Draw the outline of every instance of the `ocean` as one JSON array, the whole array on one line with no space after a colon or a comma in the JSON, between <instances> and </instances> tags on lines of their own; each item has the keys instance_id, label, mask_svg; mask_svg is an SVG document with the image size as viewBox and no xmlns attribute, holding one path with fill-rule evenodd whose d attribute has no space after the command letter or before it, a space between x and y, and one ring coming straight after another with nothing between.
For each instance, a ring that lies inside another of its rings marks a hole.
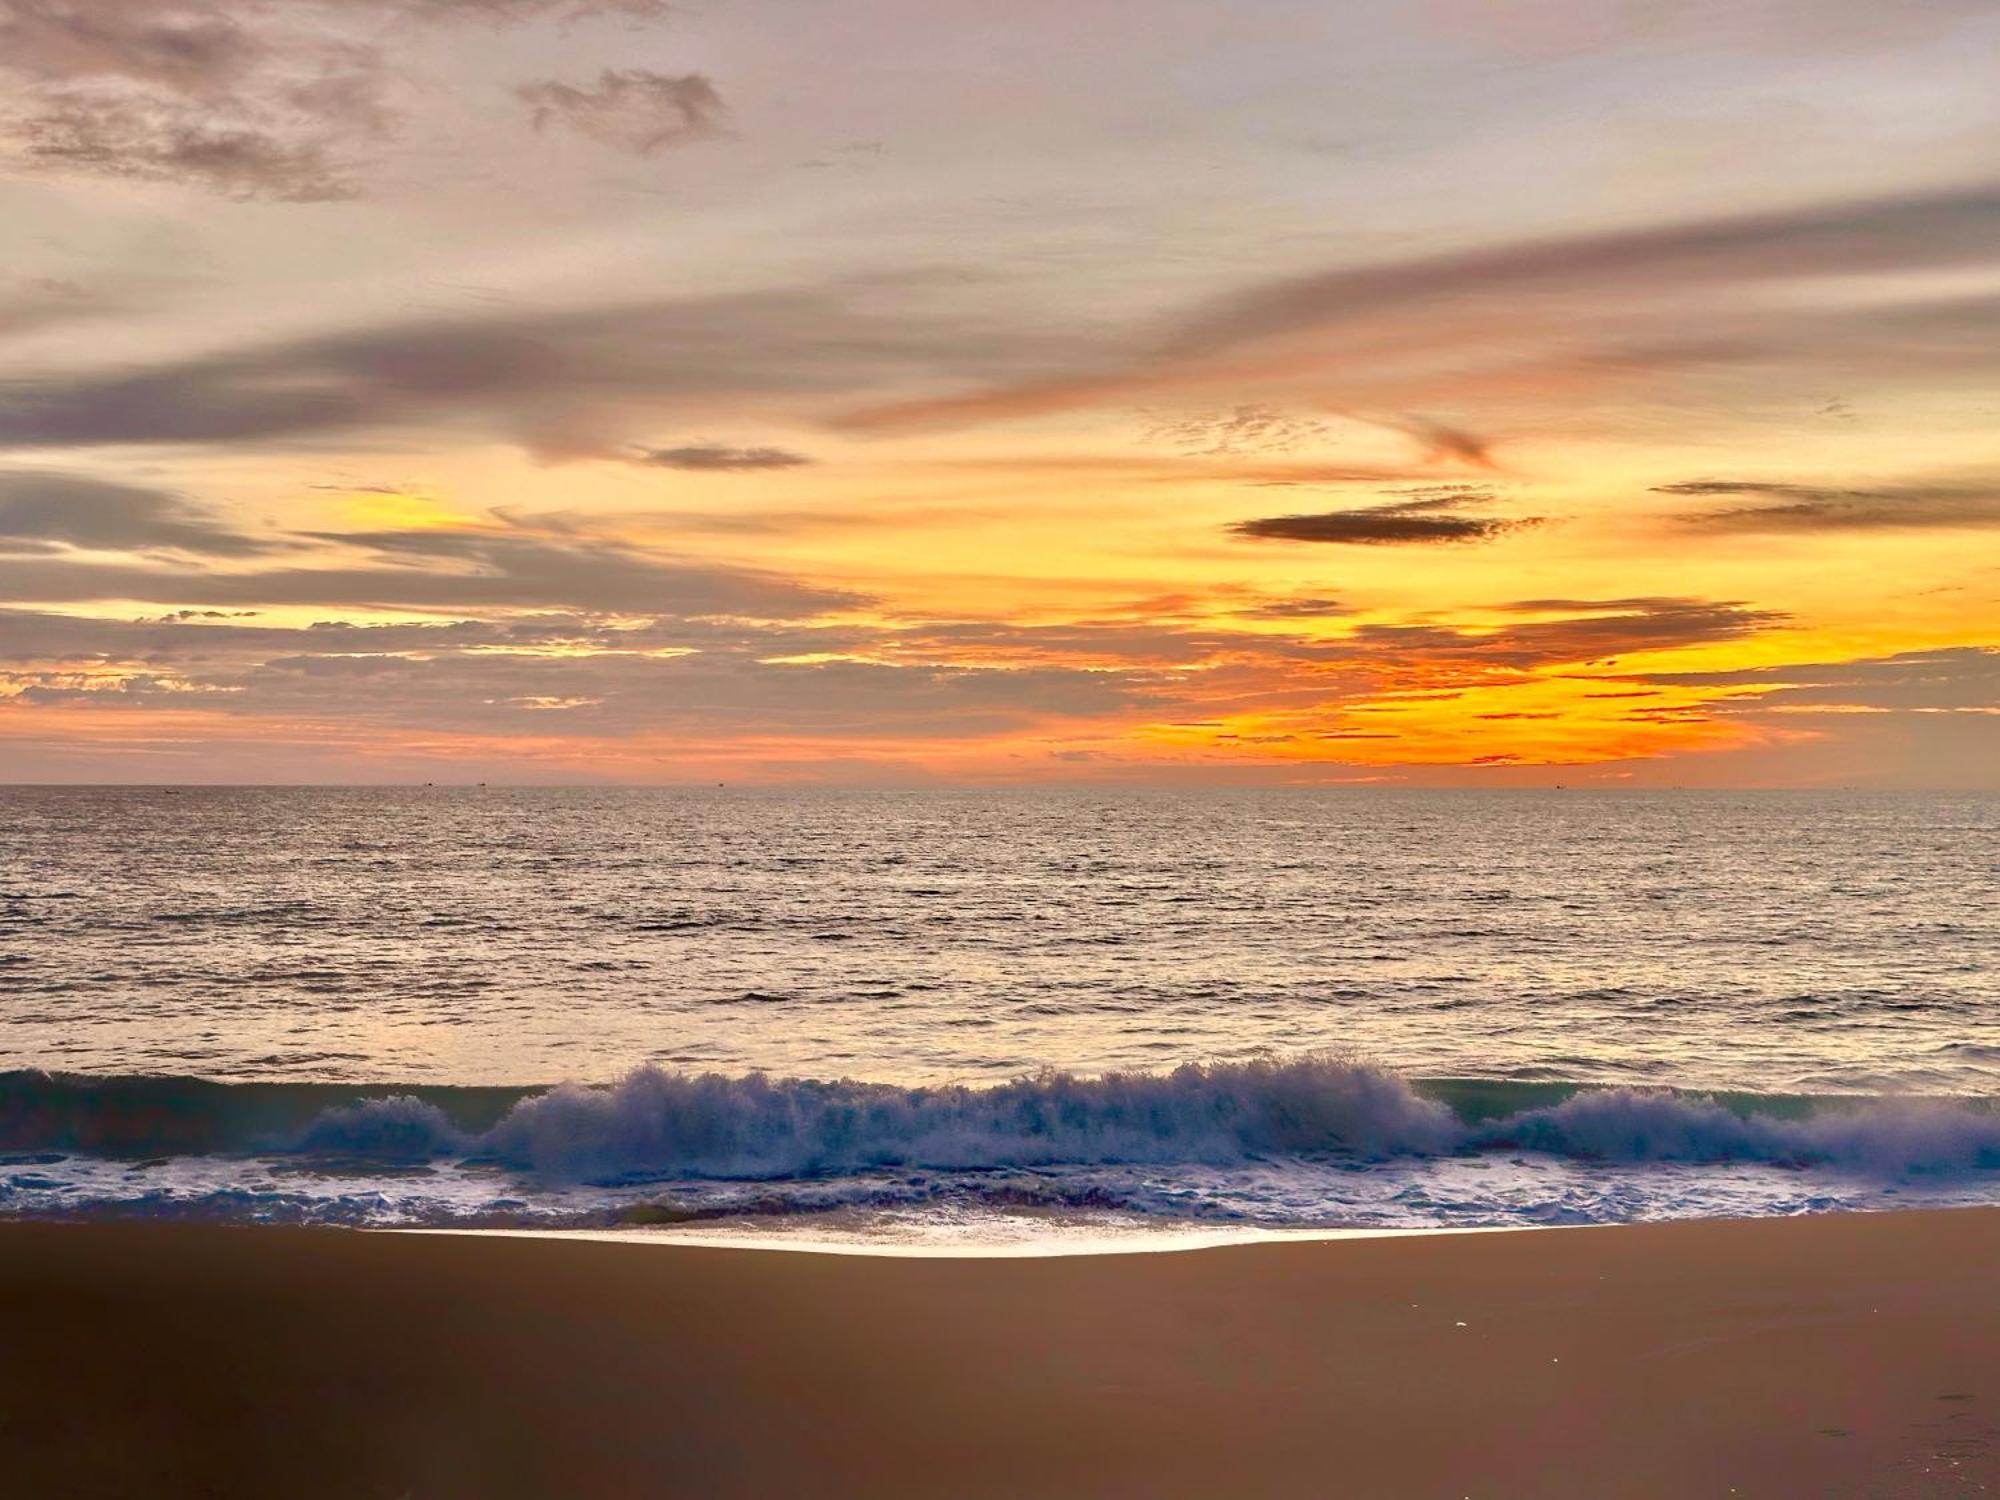
<instances>
[{"instance_id":1,"label":"ocean","mask_svg":"<svg viewBox=\"0 0 2000 1500\"><path fill-rule=\"evenodd\" d=\"M1975 794L1648 791L511 789L6 788L0 803L0 1214L565 1229L647 1224L989 1241L1064 1233L1486 1226L2000 1201L2000 797Z\"/></svg>"}]
</instances>

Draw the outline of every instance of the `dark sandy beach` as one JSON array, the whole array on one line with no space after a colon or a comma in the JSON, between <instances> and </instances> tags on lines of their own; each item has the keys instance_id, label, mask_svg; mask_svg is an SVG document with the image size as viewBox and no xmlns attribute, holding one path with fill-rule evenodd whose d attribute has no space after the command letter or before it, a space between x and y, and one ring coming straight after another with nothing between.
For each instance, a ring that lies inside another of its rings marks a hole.
<instances>
[{"instance_id":1,"label":"dark sandy beach","mask_svg":"<svg viewBox=\"0 0 2000 1500\"><path fill-rule=\"evenodd\" d=\"M23 1497L337 1497L341 1500L620 1496L1960 1496L2000 1487L2000 1209L1240 1246L1173 1253L997 1260L892 1258L524 1239L251 1228L17 1224L0 1227L5 1493Z\"/></svg>"}]
</instances>

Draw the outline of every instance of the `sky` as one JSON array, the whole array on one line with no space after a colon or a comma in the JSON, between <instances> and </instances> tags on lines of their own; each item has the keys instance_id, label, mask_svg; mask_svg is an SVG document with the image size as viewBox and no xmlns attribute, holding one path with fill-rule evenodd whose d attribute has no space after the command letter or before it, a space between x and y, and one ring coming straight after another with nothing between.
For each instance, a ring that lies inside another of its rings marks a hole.
<instances>
[{"instance_id":1,"label":"sky","mask_svg":"<svg viewBox=\"0 0 2000 1500\"><path fill-rule=\"evenodd\" d=\"M0 0L0 781L1743 786L1996 787L2000 779L2000 14L1989 0L1207 0L877 0Z\"/></svg>"}]
</instances>

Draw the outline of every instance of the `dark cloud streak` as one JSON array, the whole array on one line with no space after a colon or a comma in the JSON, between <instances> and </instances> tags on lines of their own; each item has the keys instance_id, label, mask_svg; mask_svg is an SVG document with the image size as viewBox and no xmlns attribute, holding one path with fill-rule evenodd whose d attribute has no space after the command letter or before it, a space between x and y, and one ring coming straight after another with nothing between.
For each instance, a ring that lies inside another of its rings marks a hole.
<instances>
[{"instance_id":1,"label":"dark cloud streak","mask_svg":"<svg viewBox=\"0 0 2000 1500\"><path fill-rule=\"evenodd\" d=\"M1884 657L1832 662L1812 662L1705 672L1655 672L1638 679L1649 684L1695 688L1741 688L1754 690L1754 696L1710 706L1713 712L1742 715L1773 712L1833 712L1857 708L1886 712L1924 713L1943 712L2000 713L2000 650L1979 645L1906 652Z\"/></svg>"},{"instance_id":2,"label":"dark cloud streak","mask_svg":"<svg viewBox=\"0 0 2000 1500\"><path fill-rule=\"evenodd\" d=\"M358 429L393 430L456 425L515 438L545 457L629 456L628 425L656 419L662 401L694 406L750 395L766 399L834 394L861 380L903 385L954 371L1000 370L1047 362L1065 347L1063 337L1020 329L995 313L927 309L921 294L931 285L919 275L862 287L797 288L558 311L515 311L478 318L420 318L319 337L247 347L136 370L37 379L19 374L0 386L0 448L129 444L231 444L316 437ZM874 310L870 300L893 302L894 316Z\"/></svg>"},{"instance_id":3,"label":"dark cloud streak","mask_svg":"<svg viewBox=\"0 0 2000 1500\"><path fill-rule=\"evenodd\" d=\"M2000 480L1988 478L1851 487L1757 480L1706 479L1656 486L1654 492L1673 496L1761 500L1769 504L1728 506L1682 516L1686 524L1705 530L1744 533L1836 532L1865 530L1982 528L2000 525Z\"/></svg>"},{"instance_id":4,"label":"dark cloud streak","mask_svg":"<svg viewBox=\"0 0 2000 1500\"><path fill-rule=\"evenodd\" d=\"M1530 286L1636 286L1651 294L1743 280L1981 264L2000 252L2000 182L1968 187L1518 243L1283 280L1224 299L1185 324L1165 349L1169 355L1216 352L1260 339L1328 326L1357 315L1378 316L1386 306L1476 295L1512 295Z\"/></svg>"},{"instance_id":5,"label":"dark cloud streak","mask_svg":"<svg viewBox=\"0 0 2000 1500\"><path fill-rule=\"evenodd\" d=\"M245 557L275 551L279 542L251 536L224 525L181 497L165 491L71 475L37 471L0 472L0 554L24 549L46 553L53 542L81 548L126 551L166 550L219 557Z\"/></svg>"},{"instance_id":6,"label":"dark cloud streak","mask_svg":"<svg viewBox=\"0 0 2000 1500\"><path fill-rule=\"evenodd\" d=\"M1404 493L1412 497L1388 504L1313 514L1293 514L1244 520L1227 528L1234 534L1258 539L1357 545L1417 545L1488 541L1515 530L1540 524L1541 518L1498 518L1462 514L1465 507L1490 501L1491 492L1465 486L1440 486Z\"/></svg>"},{"instance_id":7,"label":"dark cloud streak","mask_svg":"<svg viewBox=\"0 0 2000 1500\"><path fill-rule=\"evenodd\" d=\"M731 447L711 445L689 445L677 447L642 450L637 462L650 466L692 471L738 472L778 470L803 466L813 462L806 455L773 447Z\"/></svg>"},{"instance_id":8,"label":"dark cloud streak","mask_svg":"<svg viewBox=\"0 0 2000 1500\"><path fill-rule=\"evenodd\" d=\"M746 568L670 557L609 543L493 530L301 534L300 541L319 544L330 559L325 565L273 567L227 572L62 560L0 563L0 597L15 602L81 602L124 600L205 607L305 605L326 607L441 610L567 608L666 614L797 618L855 606L859 596ZM227 534L212 533L173 515L147 517L127 510L115 531L108 521L92 523L109 546L153 545L217 552L227 545L253 550ZM68 525L71 536L47 530L33 535L67 540L82 533L83 521L51 521L45 511L33 511L29 520L45 527ZM331 560L356 549L367 556L362 564Z\"/></svg>"},{"instance_id":9,"label":"dark cloud streak","mask_svg":"<svg viewBox=\"0 0 2000 1500\"><path fill-rule=\"evenodd\" d=\"M1229 528L1235 534L1258 539L1365 545L1431 544L1490 540L1516 524L1492 518L1412 514L1400 507L1386 506L1356 510L1266 517L1236 523Z\"/></svg>"},{"instance_id":10,"label":"dark cloud streak","mask_svg":"<svg viewBox=\"0 0 2000 1500\"><path fill-rule=\"evenodd\" d=\"M1857 308L1745 296L1763 287L1885 272L1946 271L2000 262L2000 182L1983 181L1956 188L1529 240L1363 264L1256 283L1195 309L1155 339L1049 379L857 409L843 420L857 428L891 429L975 423L1130 402L1137 395L1222 388L1276 400L1310 394L1325 407L1355 413L1447 402L1507 404L1546 388L1616 390L1666 378L1694 379L1724 366L1791 362L1841 366L1848 375L1994 367L1994 309L1985 297ZM1379 419L1460 463L1491 465L1492 440L1454 423L1407 415ZM1693 297L1707 299L1693 330L1680 312Z\"/></svg>"}]
</instances>

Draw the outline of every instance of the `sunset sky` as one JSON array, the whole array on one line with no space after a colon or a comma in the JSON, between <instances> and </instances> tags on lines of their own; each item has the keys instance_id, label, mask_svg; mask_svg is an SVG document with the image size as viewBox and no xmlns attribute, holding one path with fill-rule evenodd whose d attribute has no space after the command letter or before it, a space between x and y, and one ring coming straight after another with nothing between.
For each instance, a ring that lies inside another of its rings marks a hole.
<instances>
[{"instance_id":1,"label":"sunset sky","mask_svg":"<svg viewBox=\"0 0 2000 1500\"><path fill-rule=\"evenodd\" d=\"M1995 786L2000 773L2000 11L1991 1L1319 0L828 4L821 0L0 0L0 781L1040 782Z\"/></svg>"}]
</instances>

